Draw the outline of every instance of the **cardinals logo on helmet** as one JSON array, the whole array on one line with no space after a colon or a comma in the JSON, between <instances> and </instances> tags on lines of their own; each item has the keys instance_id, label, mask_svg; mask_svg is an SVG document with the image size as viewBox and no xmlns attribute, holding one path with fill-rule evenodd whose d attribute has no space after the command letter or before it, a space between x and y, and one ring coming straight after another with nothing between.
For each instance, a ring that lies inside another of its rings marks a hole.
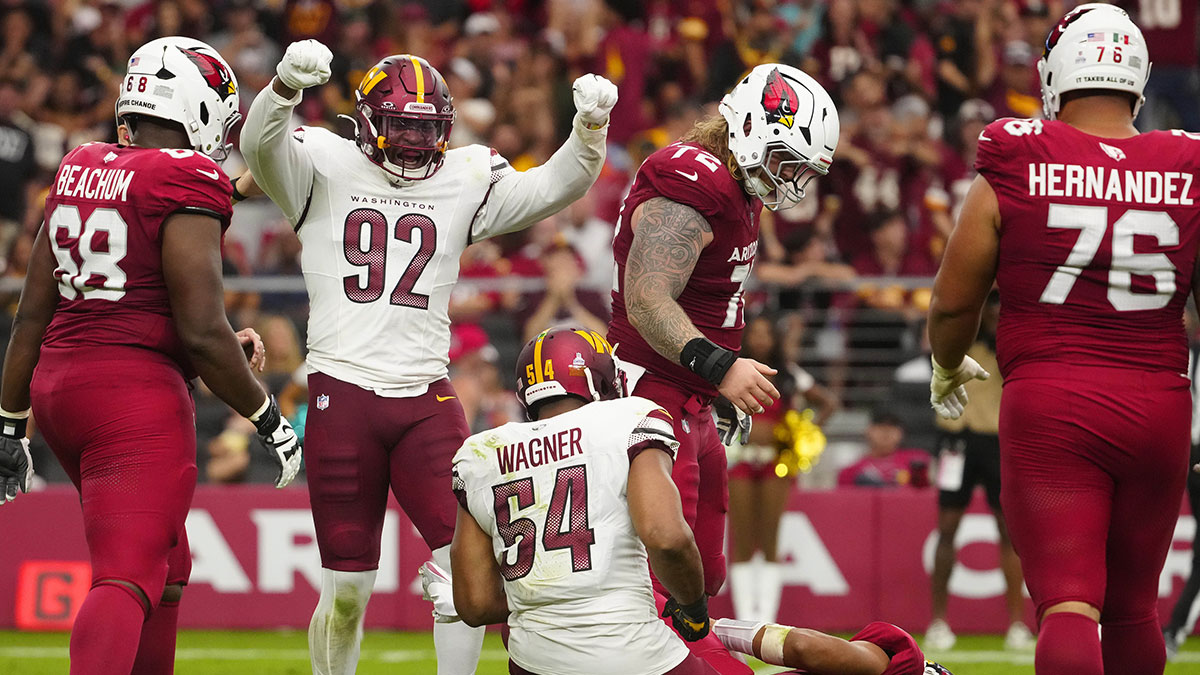
<instances>
[{"instance_id":1,"label":"cardinals logo on helmet","mask_svg":"<svg viewBox=\"0 0 1200 675\"><path fill-rule=\"evenodd\" d=\"M778 122L790 129L794 123L794 117L798 110L798 95L794 88L784 79L776 67L767 78L765 87L763 91L762 105L765 110L768 123L773 122Z\"/></svg>"},{"instance_id":2,"label":"cardinals logo on helmet","mask_svg":"<svg viewBox=\"0 0 1200 675\"><path fill-rule=\"evenodd\" d=\"M1043 54L1043 58L1047 58L1052 50L1057 44L1068 27L1074 22L1092 9L1091 7L1086 7L1082 8L1078 8L1065 15L1051 31L1047 37Z\"/></svg>"},{"instance_id":3,"label":"cardinals logo on helmet","mask_svg":"<svg viewBox=\"0 0 1200 675\"><path fill-rule=\"evenodd\" d=\"M182 49L181 51L195 64L203 76L206 82L223 100L236 93L236 87L233 81L232 76L220 61L209 55L189 49Z\"/></svg>"}]
</instances>

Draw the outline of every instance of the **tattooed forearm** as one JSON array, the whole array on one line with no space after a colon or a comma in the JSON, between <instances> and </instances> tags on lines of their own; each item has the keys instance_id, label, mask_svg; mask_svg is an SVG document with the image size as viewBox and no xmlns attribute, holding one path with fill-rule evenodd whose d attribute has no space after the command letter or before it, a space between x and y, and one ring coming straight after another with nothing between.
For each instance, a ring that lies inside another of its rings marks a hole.
<instances>
[{"instance_id":1,"label":"tattooed forearm","mask_svg":"<svg viewBox=\"0 0 1200 675\"><path fill-rule=\"evenodd\" d=\"M686 286L703 248L711 238L711 227L700 213L690 207L660 197L647 200L639 209L640 215L635 216L634 234L625 269L624 294L628 316L632 324L654 350L676 363L681 351L688 341L702 335L676 301Z\"/></svg>"}]
</instances>

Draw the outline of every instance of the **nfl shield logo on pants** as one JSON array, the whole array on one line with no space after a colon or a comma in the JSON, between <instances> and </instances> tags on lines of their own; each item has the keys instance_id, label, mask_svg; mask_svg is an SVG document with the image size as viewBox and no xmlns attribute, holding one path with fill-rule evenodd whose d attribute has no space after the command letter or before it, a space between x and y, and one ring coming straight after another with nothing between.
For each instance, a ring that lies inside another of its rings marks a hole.
<instances>
[{"instance_id":1,"label":"nfl shield logo on pants","mask_svg":"<svg viewBox=\"0 0 1200 675\"><path fill-rule=\"evenodd\" d=\"M325 394L317 395L316 404L317 410L324 410L328 408L330 400L329 396Z\"/></svg>"}]
</instances>

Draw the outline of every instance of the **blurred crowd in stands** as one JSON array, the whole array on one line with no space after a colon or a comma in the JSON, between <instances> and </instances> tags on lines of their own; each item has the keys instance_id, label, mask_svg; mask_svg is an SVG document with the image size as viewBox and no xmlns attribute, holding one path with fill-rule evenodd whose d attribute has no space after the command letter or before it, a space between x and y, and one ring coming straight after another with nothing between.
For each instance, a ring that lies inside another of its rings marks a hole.
<instances>
[{"instance_id":1,"label":"blurred crowd in stands","mask_svg":"<svg viewBox=\"0 0 1200 675\"><path fill-rule=\"evenodd\" d=\"M335 53L331 83L310 93L297 111L299 122L350 131L338 116L352 112L354 91L366 70L385 54L412 53L426 57L446 78L458 109L451 145L488 144L522 170L541 164L567 136L573 111L570 84L579 73L598 72L618 84L621 98L612 116L607 166L587 199L522 234L476 244L463 257L463 283L452 298L454 382L476 429L518 417L507 367L523 340L555 321L567 320L604 330L612 281L611 237L624 192L643 158L680 137L746 70L765 61L795 64L816 77L834 97L841 115L841 139L830 175L812 183L799 208L765 216L747 316L766 313L801 347L802 365L852 409L892 400L895 367L923 354L923 319L941 251L971 179L978 134L994 118L1042 114L1036 67L1047 32L1075 0L206 0L0 0L0 254L6 279L23 277L48 185L64 153L84 141L115 140L113 105L126 58L139 44L158 36L181 34L204 39L227 57L238 77L243 111L271 78L285 47L294 40L318 38ZM1194 0L1122 0L1145 31L1154 67L1141 127L1200 129L1200 80ZM256 326L268 343L270 385L297 417L305 404L302 345L307 309L303 290L227 292L229 315L235 327ZM226 277L299 276L299 242L277 209L265 198L239 203L225 246ZM211 446L210 480L244 477L248 432L201 396L200 432ZM236 152L224 167L233 176L244 167ZM525 288L493 283L514 278L532 280ZM17 295L8 293L2 303L10 315ZM0 320L0 337L6 338L9 320Z\"/></svg>"}]
</instances>

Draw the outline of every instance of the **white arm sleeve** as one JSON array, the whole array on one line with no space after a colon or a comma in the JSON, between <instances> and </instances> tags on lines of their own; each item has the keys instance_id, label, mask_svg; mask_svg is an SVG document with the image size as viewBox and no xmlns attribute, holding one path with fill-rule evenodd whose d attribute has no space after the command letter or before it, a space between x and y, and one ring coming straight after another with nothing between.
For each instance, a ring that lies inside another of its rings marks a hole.
<instances>
[{"instance_id":1,"label":"white arm sleeve","mask_svg":"<svg viewBox=\"0 0 1200 675\"><path fill-rule=\"evenodd\" d=\"M279 207L294 227L302 215L311 193L314 174L312 161L299 140L292 136L291 110L301 101L302 91L290 100L281 98L269 83L257 96L249 109L241 135L240 151L257 184Z\"/></svg>"},{"instance_id":2,"label":"white arm sleeve","mask_svg":"<svg viewBox=\"0 0 1200 675\"><path fill-rule=\"evenodd\" d=\"M489 195L472 224L471 240L476 241L525 228L561 210L584 195L598 177L606 156L607 125L599 130L587 129L576 115L570 137L543 165L521 172L509 172L492 185Z\"/></svg>"}]
</instances>

